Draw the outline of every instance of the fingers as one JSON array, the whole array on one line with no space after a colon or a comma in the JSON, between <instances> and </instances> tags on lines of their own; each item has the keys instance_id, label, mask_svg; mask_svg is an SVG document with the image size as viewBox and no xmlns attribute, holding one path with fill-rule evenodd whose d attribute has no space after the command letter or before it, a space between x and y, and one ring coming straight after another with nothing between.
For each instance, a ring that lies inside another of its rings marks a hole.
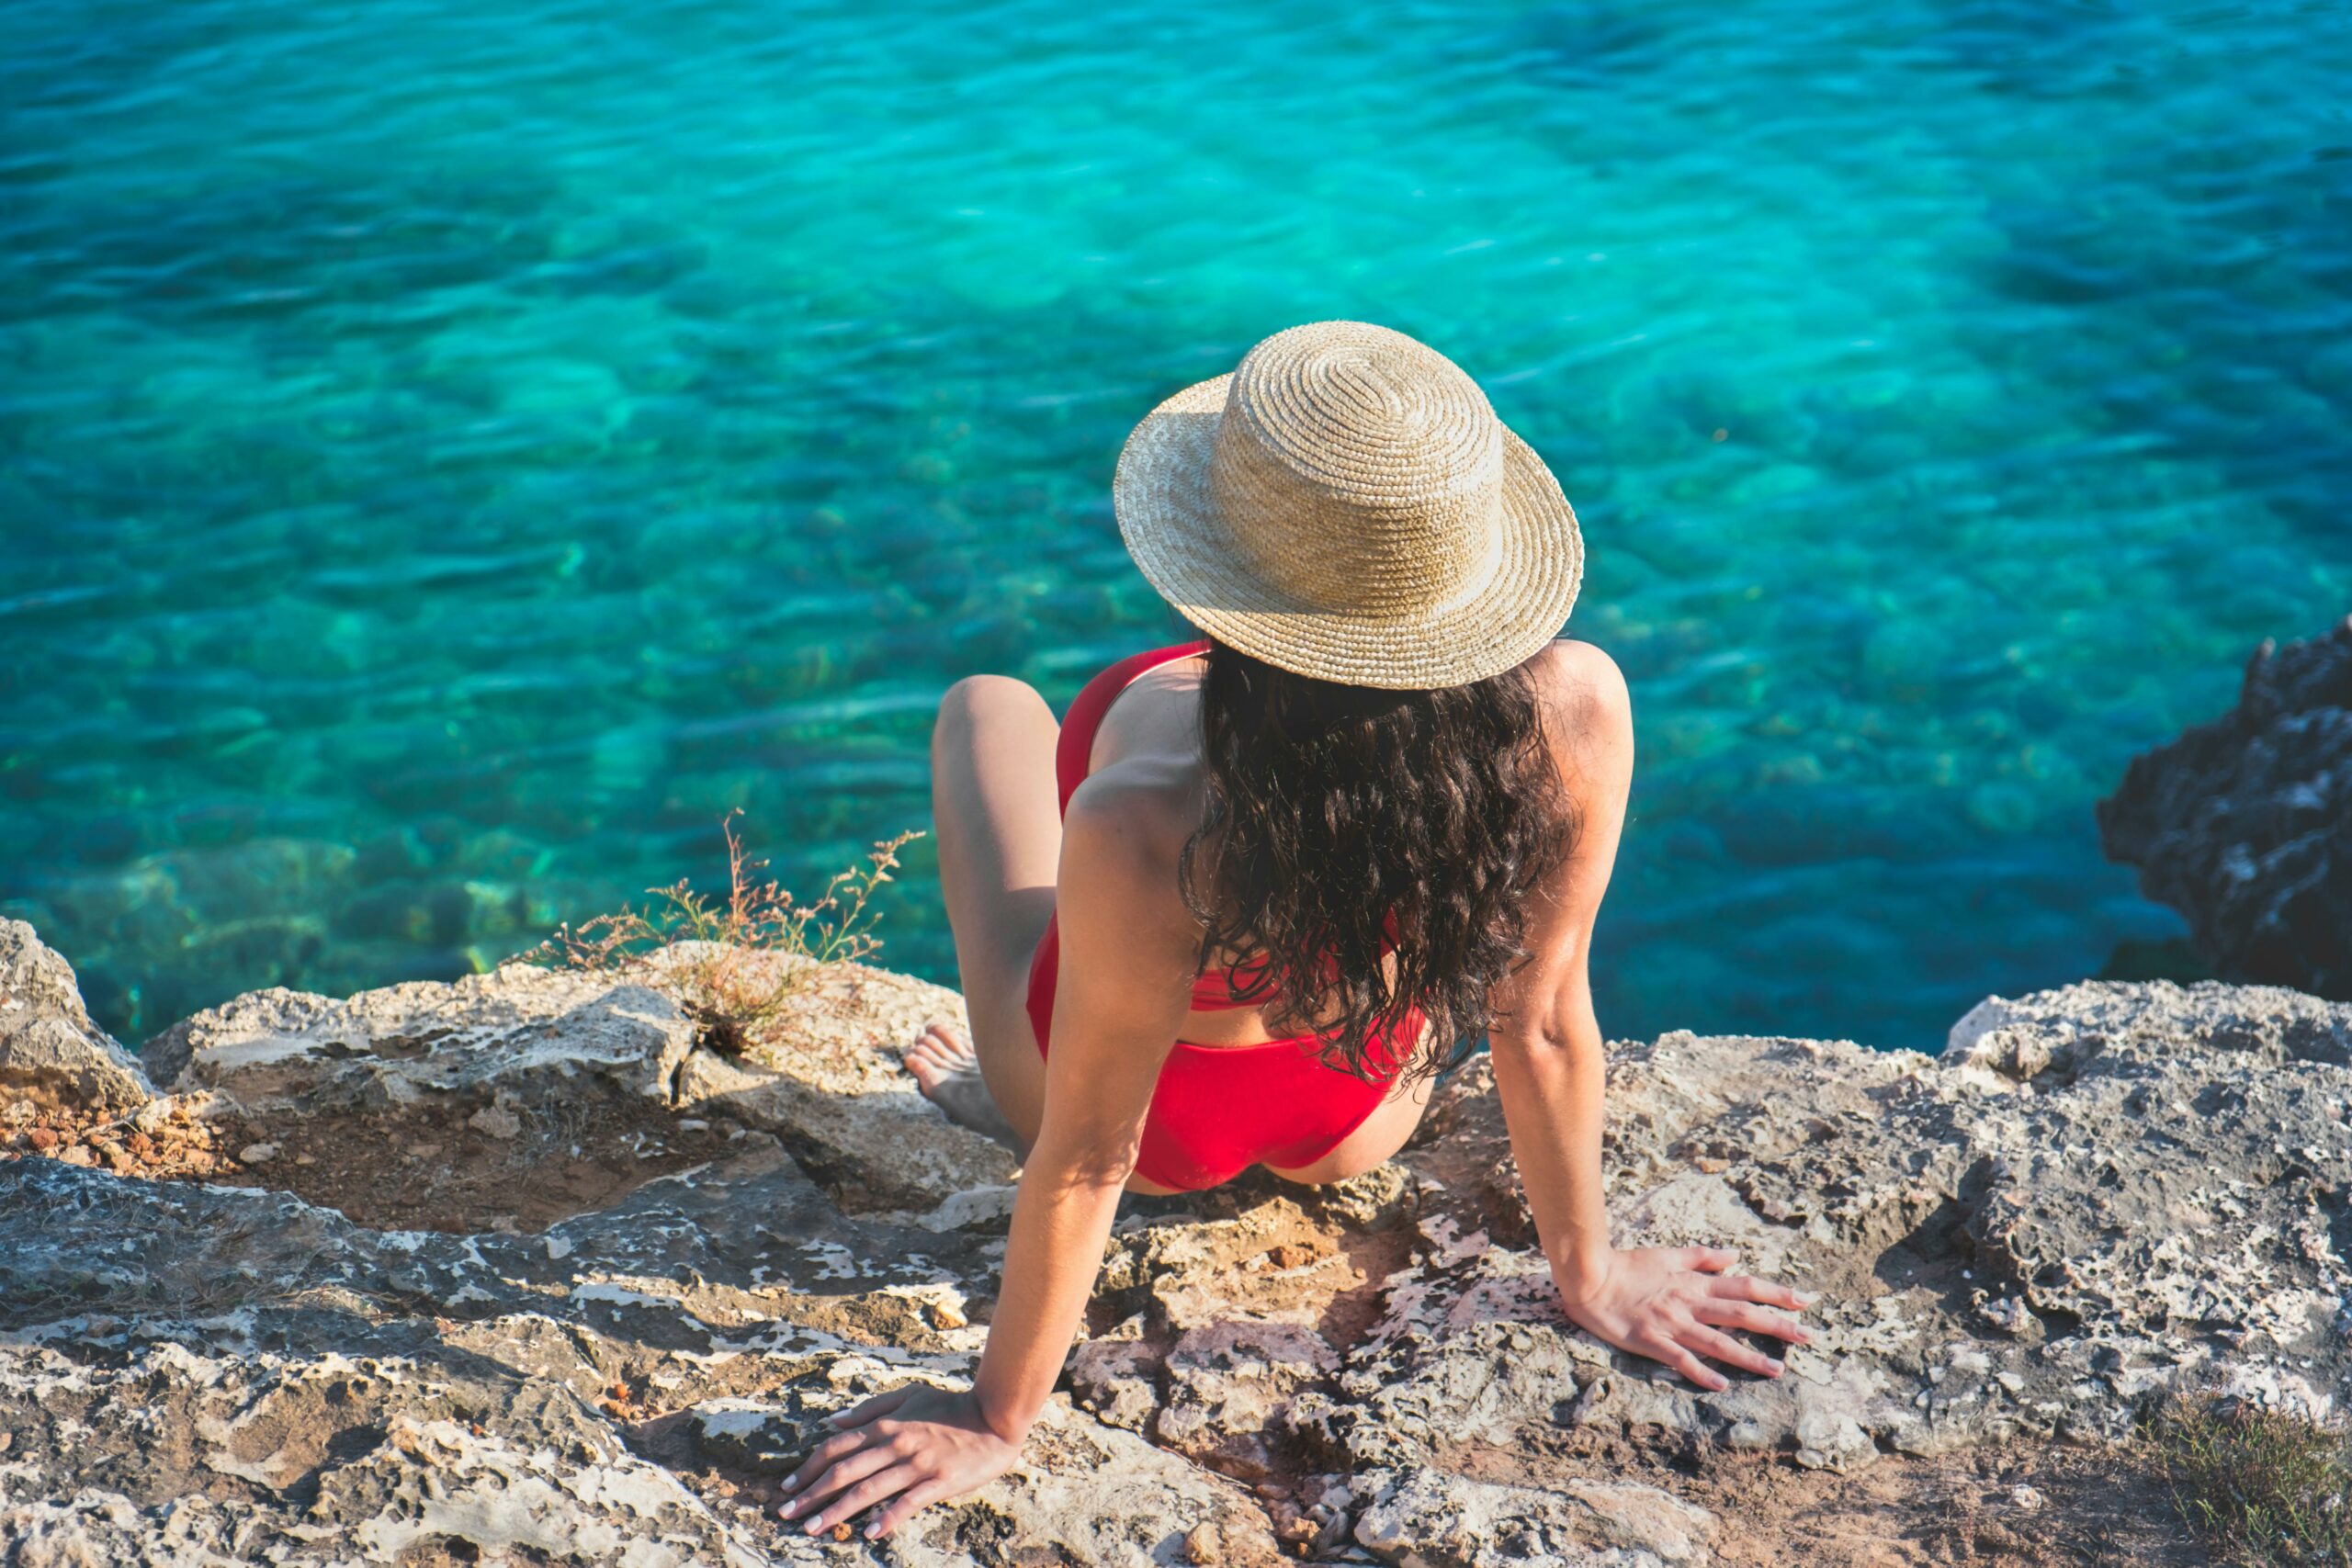
<instances>
[{"instance_id":1,"label":"fingers","mask_svg":"<svg viewBox=\"0 0 2352 1568\"><path fill-rule=\"evenodd\" d=\"M1747 1276L1722 1276L1710 1282L1709 1292L1712 1296L1754 1302L1794 1311L1809 1310L1819 1299L1815 1294L1800 1292L1777 1282Z\"/></svg>"},{"instance_id":2,"label":"fingers","mask_svg":"<svg viewBox=\"0 0 2352 1568\"><path fill-rule=\"evenodd\" d=\"M1721 1392L1729 1387L1728 1380L1703 1363L1687 1348L1674 1339L1658 1337L1634 1347L1639 1352L1669 1367L1693 1384L1712 1392Z\"/></svg>"},{"instance_id":3,"label":"fingers","mask_svg":"<svg viewBox=\"0 0 2352 1568\"><path fill-rule=\"evenodd\" d=\"M829 1438L818 1446L799 1466L786 1477L782 1484L786 1494L797 1493L824 1472L836 1461L856 1451L869 1443L870 1435L861 1432L850 1432Z\"/></svg>"},{"instance_id":4,"label":"fingers","mask_svg":"<svg viewBox=\"0 0 2352 1568\"><path fill-rule=\"evenodd\" d=\"M915 1483L920 1473L912 1462L898 1459L854 1486L808 1518L804 1530L811 1536L850 1518L869 1506L901 1492ZM887 1462L895 1459L886 1452L883 1457Z\"/></svg>"},{"instance_id":5,"label":"fingers","mask_svg":"<svg viewBox=\"0 0 2352 1568\"><path fill-rule=\"evenodd\" d=\"M1679 1332L1677 1337L1684 1348L1721 1362L1763 1377L1773 1378L1780 1376L1782 1369L1779 1361L1744 1343L1702 1324L1694 1323Z\"/></svg>"},{"instance_id":6,"label":"fingers","mask_svg":"<svg viewBox=\"0 0 2352 1568\"><path fill-rule=\"evenodd\" d=\"M827 1469L833 1461L854 1451L863 1444L864 1439L859 1435L853 1434L831 1438L819 1445L780 1484L787 1495L796 1493Z\"/></svg>"},{"instance_id":7,"label":"fingers","mask_svg":"<svg viewBox=\"0 0 2352 1568\"><path fill-rule=\"evenodd\" d=\"M1676 1249L1672 1261L1679 1267L1703 1273L1721 1273L1737 1262L1737 1252L1725 1248L1690 1247Z\"/></svg>"},{"instance_id":8,"label":"fingers","mask_svg":"<svg viewBox=\"0 0 2352 1568\"><path fill-rule=\"evenodd\" d=\"M825 1440L781 1483L787 1495L798 1492L837 1461L858 1450L873 1439L867 1429L874 1421L889 1415L918 1391L917 1385L910 1384L872 1396L851 1408L824 1417L826 1425L836 1429L838 1434Z\"/></svg>"},{"instance_id":9,"label":"fingers","mask_svg":"<svg viewBox=\"0 0 2352 1568\"><path fill-rule=\"evenodd\" d=\"M889 1501L869 1524L865 1533L871 1540L888 1536L919 1510L947 1494L950 1488L944 1479L934 1478L915 1484Z\"/></svg>"},{"instance_id":10,"label":"fingers","mask_svg":"<svg viewBox=\"0 0 2352 1568\"><path fill-rule=\"evenodd\" d=\"M792 1500L783 1505L783 1516L789 1519L805 1513L843 1488L899 1461L899 1456L886 1441L865 1441L865 1445L836 1459L804 1488L795 1488ZM828 1506L827 1513L840 1517L840 1506Z\"/></svg>"},{"instance_id":11,"label":"fingers","mask_svg":"<svg viewBox=\"0 0 2352 1568\"><path fill-rule=\"evenodd\" d=\"M1724 1328L1769 1335L1794 1344L1806 1344L1812 1339L1812 1332L1803 1325L1783 1314L1739 1301L1712 1296L1691 1304L1692 1314L1702 1323Z\"/></svg>"}]
</instances>

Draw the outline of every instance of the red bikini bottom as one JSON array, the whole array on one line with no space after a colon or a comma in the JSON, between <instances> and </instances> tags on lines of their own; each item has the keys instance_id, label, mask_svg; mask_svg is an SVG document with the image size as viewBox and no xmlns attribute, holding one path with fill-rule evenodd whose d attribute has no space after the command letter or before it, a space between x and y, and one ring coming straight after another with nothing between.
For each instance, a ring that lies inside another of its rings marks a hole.
<instances>
[{"instance_id":1,"label":"red bikini bottom","mask_svg":"<svg viewBox=\"0 0 2352 1568\"><path fill-rule=\"evenodd\" d=\"M1389 1093L1389 1080L1368 1081L1325 1064L1316 1053L1319 1041L1312 1034L1236 1046L1205 1046L1179 1040L1163 1064L1145 1122L1136 1169L1166 1189L1195 1190L1223 1184L1256 1162L1286 1168L1307 1167L1325 1156L1374 1113ZM1030 967L1027 1007L1041 1055L1046 1055L1058 965L1058 926L1050 920ZM1375 1041L1375 1058L1401 1064L1410 1054ZM1417 1013L1411 1020L1407 1042L1418 1041L1422 1021Z\"/></svg>"}]
</instances>

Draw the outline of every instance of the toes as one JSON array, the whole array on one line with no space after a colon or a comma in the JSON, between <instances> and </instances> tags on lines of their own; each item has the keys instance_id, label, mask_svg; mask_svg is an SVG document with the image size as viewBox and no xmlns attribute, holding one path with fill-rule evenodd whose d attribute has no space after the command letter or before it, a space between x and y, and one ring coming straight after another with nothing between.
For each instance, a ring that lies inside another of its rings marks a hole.
<instances>
[{"instance_id":1,"label":"toes","mask_svg":"<svg viewBox=\"0 0 2352 1568\"><path fill-rule=\"evenodd\" d=\"M927 1087L975 1066L975 1060L969 1053L952 1049L953 1043L928 1032L901 1055L901 1064Z\"/></svg>"},{"instance_id":2,"label":"toes","mask_svg":"<svg viewBox=\"0 0 2352 1568\"><path fill-rule=\"evenodd\" d=\"M971 1048L938 1022L928 1024L914 1043L900 1055L901 1065L915 1077L927 1092L957 1077L977 1070L977 1058Z\"/></svg>"}]
</instances>

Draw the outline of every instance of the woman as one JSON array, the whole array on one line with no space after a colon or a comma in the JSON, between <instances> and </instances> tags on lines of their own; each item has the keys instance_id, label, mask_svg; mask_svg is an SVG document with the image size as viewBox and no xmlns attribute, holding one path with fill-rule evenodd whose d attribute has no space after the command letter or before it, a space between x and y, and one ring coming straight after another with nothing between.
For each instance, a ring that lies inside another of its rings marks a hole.
<instances>
[{"instance_id":1,"label":"woman","mask_svg":"<svg viewBox=\"0 0 2352 1568\"><path fill-rule=\"evenodd\" d=\"M865 1534L883 1536L928 1502L978 1487L1012 1466L1077 1333L1121 1194L1214 1186L1256 1163L1297 1182L1331 1182L1386 1161L1414 1131L1433 1077L1487 1037L1517 1164L1566 1314L1600 1337L1715 1390L1728 1385L1708 1359L1770 1378L1781 1364L1731 1335L1743 1330L1804 1342L1796 1292L1727 1273L1729 1253L1611 1248L1600 1169L1603 1055L1588 985L1589 942L1619 839L1633 759L1628 695L1606 654L1555 637L1576 598L1583 556L1574 514L1539 457L1501 425L1471 379L1435 351L1384 328L1339 321L1295 328L1258 344L1232 374L1178 393L1136 428L1119 459L1114 502L1125 543L1149 581L1208 640L1123 660L1084 689L1061 727L1030 687L980 676L949 692L933 739L940 870L971 1023L972 1045L933 1030L905 1060L948 1113L1008 1139L1024 1156L998 1304L972 1390L899 1389L864 1402L788 1480L785 1514L816 1533L876 1506Z\"/></svg>"}]
</instances>

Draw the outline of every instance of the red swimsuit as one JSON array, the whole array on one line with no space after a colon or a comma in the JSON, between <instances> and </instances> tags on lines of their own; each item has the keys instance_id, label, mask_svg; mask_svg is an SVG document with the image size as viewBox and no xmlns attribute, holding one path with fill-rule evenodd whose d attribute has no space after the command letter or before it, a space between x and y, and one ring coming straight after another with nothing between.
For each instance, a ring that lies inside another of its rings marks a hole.
<instances>
[{"instance_id":1,"label":"red swimsuit","mask_svg":"<svg viewBox=\"0 0 2352 1568\"><path fill-rule=\"evenodd\" d=\"M1208 1046L1178 1040L1161 1069L1143 1131L1136 1170L1162 1187L1189 1190L1218 1186L1256 1162L1289 1169L1310 1165L1327 1155L1368 1118L1388 1094L1388 1080L1368 1081L1324 1064L1316 1054L1317 1037L1310 1034L1236 1046ZM1206 643L1191 643L1133 655L1102 671L1080 692L1063 721L1057 750L1057 780L1062 811L1088 773L1095 734L1113 702L1134 680L1155 667L1206 652ZM1058 927L1050 917L1031 966L1026 1005L1042 1055L1047 1052L1058 961ZM1231 1000L1227 971L1196 977L1192 1005L1196 1011L1260 1005ZM1400 1064L1408 1055L1380 1041L1378 1056ZM1418 1039L1421 1020L1414 1016L1408 1039Z\"/></svg>"}]
</instances>

